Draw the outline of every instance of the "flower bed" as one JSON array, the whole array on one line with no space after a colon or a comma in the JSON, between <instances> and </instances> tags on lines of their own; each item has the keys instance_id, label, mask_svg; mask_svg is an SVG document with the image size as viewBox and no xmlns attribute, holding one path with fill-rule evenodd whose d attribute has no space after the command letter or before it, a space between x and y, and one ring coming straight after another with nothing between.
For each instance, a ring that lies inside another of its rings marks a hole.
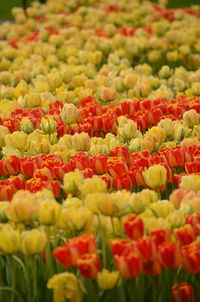
<instances>
[{"instance_id":1,"label":"flower bed","mask_svg":"<svg viewBox=\"0 0 200 302\"><path fill-rule=\"evenodd\" d=\"M181 9L167 9L163 6L146 2L120 0L115 4L111 1L74 1L57 0L56 5L52 0L44 5L34 2L26 12L19 8L12 9L16 24L5 23L0 26L0 275L0 301L25 302L82 302L112 301L121 302L137 301L144 302L200 302L200 141L200 7Z\"/></svg>"}]
</instances>

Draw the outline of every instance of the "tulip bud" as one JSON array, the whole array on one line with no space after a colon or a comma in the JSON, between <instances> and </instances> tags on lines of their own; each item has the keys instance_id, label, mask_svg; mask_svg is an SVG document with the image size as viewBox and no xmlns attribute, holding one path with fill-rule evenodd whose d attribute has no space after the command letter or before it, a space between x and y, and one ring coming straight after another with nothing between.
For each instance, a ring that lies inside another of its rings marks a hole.
<instances>
[{"instance_id":1,"label":"tulip bud","mask_svg":"<svg viewBox=\"0 0 200 302\"><path fill-rule=\"evenodd\" d=\"M72 136L72 140L73 146L76 152L77 151L88 151L90 148L90 138L88 134L84 132L80 133L76 133L76 134Z\"/></svg>"},{"instance_id":2,"label":"tulip bud","mask_svg":"<svg viewBox=\"0 0 200 302\"><path fill-rule=\"evenodd\" d=\"M77 263L77 265L81 275L83 275L84 278L89 279L94 279L97 277L99 270L100 272L101 263L99 257L95 254L83 254L79 259Z\"/></svg>"},{"instance_id":3,"label":"tulip bud","mask_svg":"<svg viewBox=\"0 0 200 302\"><path fill-rule=\"evenodd\" d=\"M116 97L116 90L114 88L108 87L102 87L100 90L100 97L102 101L107 102L113 101Z\"/></svg>"},{"instance_id":4,"label":"tulip bud","mask_svg":"<svg viewBox=\"0 0 200 302\"><path fill-rule=\"evenodd\" d=\"M88 230L91 225L92 221L92 213L86 208L64 208L61 213L60 217L57 224L58 224L59 227L63 229L69 230L72 232L84 232Z\"/></svg>"},{"instance_id":5,"label":"tulip bud","mask_svg":"<svg viewBox=\"0 0 200 302\"><path fill-rule=\"evenodd\" d=\"M61 116L62 120L65 124L69 125L75 123L77 121L79 114L77 108L76 109L75 105L71 104L65 104L63 108L62 107Z\"/></svg>"},{"instance_id":6,"label":"tulip bud","mask_svg":"<svg viewBox=\"0 0 200 302\"><path fill-rule=\"evenodd\" d=\"M65 191L68 192L72 192L72 193L77 191L79 186L82 184L84 179L82 174L79 170L75 170L77 171L66 173L64 176L64 182L63 186Z\"/></svg>"},{"instance_id":7,"label":"tulip bud","mask_svg":"<svg viewBox=\"0 0 200 302\"><path fill-rule=\"evenodd\" d=\"M45 116L47 117L41 119L41 125L40 123L41 129L45 134L50 134L55 132L56 130L56 126L57 126L56 122L52 116L50 114L49 116Z\"/></svg>"},{"instance_id":8,"label":"tulip bud","mask_svg":"<svg viewBox=\"0 0 200 302\"><path fill-rule=\"evenodd\" d=\"M46 246L47 242L47 238L45 232L38 229L34 229L27 231L23 231L21 234L20 245L20 249L23 254L28 255L41 254L44 250Z\"/></svg>"},{"instance_id":9,"label":"tulip bud","mask_svg":"<svg viewBox=\"0 0 200 302\"><path fill-rule=\"evenodd\" d=\"M13 254L18 252L20 244L20 234L18 230L14 230L11 226L10 224L1 224L0 227L0 254Z\"/></svg>"},{"instance_id":10,"label":"tulip bud","mask_svg":"<svg viewBox=\"0 0 200 302\"><path fill-rule=\"evenodd\" d=\"M40 202L38 212L38 220L41 224L48 225L55 225L57 222L60 216L61 212L61 205L53 199L48 199Z\"/></svg>"},{"instance_id":11,"label":"tulip bud","mask_svg":"<svg viewBox=\"0 0 200 302\"><path fill-rule=\"evenodd\" d=\"M107 186L105 182L100 178L98 176L94 176L91 178L85 179L83 183L79 188L82 194L85 196L92 193L105 192L107 191Z\"/></svg>"},{"instance_id":12,"label":"tulip bud","mask_svg":"<svg viewBox=\"0 0 200 302\"><path fill-rule=\"evenodd\" d=\"M165 184L167 179L167 172L164 166L159 165L156 165L152 166L148 169L143 172L143 174L146 185L150 187L151 188L158 188Z\"/></svg>"},{"instance_id":13,"label":"tulip bud","mask_svg":"<svg viewBox=\"0 0 200 302\"><path fill-rule=\"evenodd\" d=\"M159 77L164 79L168 79L172 74L172 70L169 69L171 68L167 65L166 65L162 66L162 67L159 72Z\"/></svg>"},{"instance_id":14,"label":"tulip bud","mask_svg":"<svg viewBox=\"0 0 200 302\"><path fill-rule=\"evenodd\" d=\"M200 120L200 116L193 108L192 110L186 111L183 115L183 119L186 125L187 126L191 128L193 128L194 125L199 125Z\"/></svg>"},{"instance_id":15,"label":"tulip bud","mask_svg":"<svg viewBox=\"0 0 200 302\"><path fill-rule=\"evenodd\" d=\"M11 203L10 204L7 209L7 214L9 219L17 223L27 222L27 221L31 220L34 214L36 214L38 206L34 198L33 194L32 194L28 191L19 190L14 196Z\"/></svg>"},{"instance_id":16,"label":"tulip bud","mask_svg":"<svg viewBox=\"0 0 200 302\"><path fill-rule=\"evenodd\" d=\"M194 289L192 285L186 282L182 282L182 283L177 284L172 287L172 301L175 302L195 302L195 294Z\"/></svg>"},{"instance_id":17,"label":"tulip bud","mask_svg":"<svg viewBox=\"0 0 200 302\"><path fill-rule=\"evenodd\" d=\"M58 88L60 85L61 87L61 85L63 81L63 79L60 73L59 72L56 72L48 74L47 78L48 80L48 82L51 88L54 89Z\"/></svg>"},{"instance_id":18,"label":"tulip bud","mask_svg":"<svg viewBox=\"0 0 200 302\"><path fill-rule=\"evenodd\" d=\"M5 145L5 138L9 133L10 135L10 132L8 128L1 125L0 126L0 147L6 146Z\"/></svg>"},{"instance_id":19,"label":"tulip bud","mask_svg":"<svg viewBox=\"0 0 200 302\"><path fill-rule=\"evenodd\" d=\"M125 231L128 237L132 239L132 240L136 240L142 237L143 237L144 233L144 226L143 222L141 218L135 215L134 215L129 218L129 219L125 221L124 226Z\"/></svg>"},{"instance_id":20,"label":"tulip bud","mask_svg":"<svg viewBox=\"0 0 200 302\"><path fill-rule=\"evenodd\" d=\"M34 131L34 127L32 123L28 117L23 117L23 118L20 123L20 130L26 133L27 134L29 134L33 132Z\"/></svg>"},{"instance_id":21,"label":"tulip bud","mask_svg":"<svg viewBox=\"0 0 200 302\"><path fill-rule=\"evenodd\" d=\"M103 269L102 271L98 273L97 278L98 285L101 289L106 290L111 290L116 287L119 283L120 278L119 273L118 271L114 271L110 272L106 269Z\"/></svg>"}]
</instances>

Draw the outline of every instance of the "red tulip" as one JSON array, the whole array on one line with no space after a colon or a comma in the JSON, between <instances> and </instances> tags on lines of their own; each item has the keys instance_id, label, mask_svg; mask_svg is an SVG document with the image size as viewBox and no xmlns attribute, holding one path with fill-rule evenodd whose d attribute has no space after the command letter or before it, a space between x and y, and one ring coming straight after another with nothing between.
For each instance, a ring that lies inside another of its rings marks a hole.
<instances>
[{"instance_id":1,"label":"red tulip","mask_svg":"<svg viewBox=\"0 0 200 302\"><path fill-rule=\"evenodd\" d=\"M84 254L78 259L77 264L77 265L81 275L83 275L84 278L89 279L94 279L98 276L97 275L101 268L101 263L99 257L95 254Z\"/></svg>"},{"instance_id":2,"label":"red tulip","mask_svg":"<svg viewBox=\"0 0 200 302\"><path fill-rule=\"evenodd\" d=\"M141 259L137 254L133 252L128 252L130 253L120 255L116 255L114 256L115 264L117 268L122 276L123 277L127 279L134 278L140 275L140 274L142 270L142 263Z\"/></svg>"},{"instance_id":3,"label":"red tulip","mask_svg":"<svg viewBox=\"0 0 200 302\"><path fill-rule=\"evenodd\" d=\"M190 284L186 282L182 282L182 283L177 284L172 287L172 301L175 302L194 302L195 300L195 294L194 289L191 284Z\"/></svg>"},{"instance_id":4,"label":"red tulip","mask_svg":"<svg viewBox=\"0 0 200 302\"><path fill-rule=\"evenodd\" d=\"M192 274L200 273L200 260L199 262L200 256L200 243L199 241L195 241L191 243L187 245L186 245L181 249L183 261L183 266L187 272L191 273Z\"/></svg>"},{"instance_id":5,"label":"red tulip","mask_svg":"<svg viewBox=\"0 0 200 302\"><path fill-rule=\"evenodd\" d=\"M142 238L137 241L137 246L139 253L139 254L144 262L146 262L154 259L156 255L157 249L156 245L152 237L144 237L146 238Z\"/></svg>"},{"instance_id":6,"label":"red tulip","mask_svg":"<svg viewBox=\"0 0 200 302\"><path fill-rule=\"evenodd\" d=\"M194 229L190 224L187 224L182 227L174 230L174 234L177 241L182 245L190 244L191 242L195 241L196 237L196 235Z\"/></svg>"},{"instance_id":7,"label":"red tulip","mask_svg":"<svg viewBox=\"0 0 200 302\"><path fill-rule=\"evenodd\" d=\"M129 218L129 219L125 221L124 225L124 229L126 233L126 235L130 238L134 240L136 240L142 237L143 237L144 233L144 224L141 218L135 215L134 215Z\"/></svg>"},{"instance_id":8,"label":"red tulip","mask_svg":"<svg viewBox=\"0 0 200 302\"><path fill-rule=\"evenodd\" d=\"M171 242L162 242L158 247L159 256L159 260L160 260L162 265L167 268L177 269L181 264L182 263L181 252L179 244Z\"/></svg>"},{"instance_id":9,"label":"red tulip","mask_svg":"<svg viewBox=\"0 0 200 302\"><path fill-rule=\"evenodd\" d=\"M169 241L170 241L171 234L170 233L169 229L165 228L162 228L158 229L154 229L150 234L155 242L157 246L164 242Z\"/></svg>"}]
</instances>

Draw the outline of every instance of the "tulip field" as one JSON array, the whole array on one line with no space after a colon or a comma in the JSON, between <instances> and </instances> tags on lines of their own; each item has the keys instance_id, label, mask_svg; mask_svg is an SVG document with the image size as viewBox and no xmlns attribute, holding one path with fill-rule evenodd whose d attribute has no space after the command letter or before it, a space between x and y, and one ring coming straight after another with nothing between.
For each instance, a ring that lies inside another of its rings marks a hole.
<instances>
[{"instance_id":1,"label":"tulip field","mask_svg":"<svg viewBox=\"0 0 200 302\"><path fill-rule=\"evenodd\" d=\"M26 11L19 7L11 9L14 22L6 21L0 25L0 302L200 302L200 5L196 4L186 8L168 8L166 0L156 2L133 0L56 0L50 0L43 4L32 1Z\"/></svg>"}]
</instances>

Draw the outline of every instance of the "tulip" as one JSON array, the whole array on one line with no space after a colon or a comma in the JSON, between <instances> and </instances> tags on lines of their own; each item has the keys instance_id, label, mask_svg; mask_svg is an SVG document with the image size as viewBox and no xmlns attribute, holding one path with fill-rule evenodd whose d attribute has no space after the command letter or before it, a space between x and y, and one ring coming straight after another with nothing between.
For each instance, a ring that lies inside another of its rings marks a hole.
<instances>
[{"instance_id":1,"label":"tulip","mask_svg":"<svg viewBox=\"0 0 200 302\"><path fill-rule=\"evenodd\" d=\"M62 120L65 124L69 125L75 123L77 120L79 115L78 111L74 105L72 104L65 104L63 108L62 107L61 116Z\"/></svg>"},{"instance_id":2,"label":"tulip","mask_svg":"<svg viewBox=\"0 0 200 302\"><path fill-rule=\"evenodd\" d=\"M72 142L73 146L76 151L88 151L90 148L90 138L88 134L84 132L80 133L76 133L76 134L72 136Z\"/></svg>"},{"instance_id":3,"label":"tulip","mask_svg":"<svg viewBox=\"0 0 200 302\"><path fill-rule=\"evenodd\" d=\"M142 263L140 257L138 257L138 255L132 252L128 252L130 253L119 255L115 255L114 258L115 264L116 266L123 278L128 279L137 277L140 275L142 268Z\"/></svg>"},{"instance_id":4,"label":"tulip","mask_svg":"<svg viewBox=\"0 0 200 302\"><path fill-rule=\"evenodd\" d=\"M172 301L175 302L195 302L195 294L194 289L192 285L186 282L182 282L182 283L177 284L172 287Z\"/></svg>"},{"instance_id":5,"label":"tulip","mask_svg":"<svg viewBox=\"0 0 200 302\"><path fill-rule=\"evenodd\" d=\"M56 130L56 122L52 116L50 114L49 116L45 116L47 117L41 119L41 123L40 126L42 131L46 134L50 134L55 132Z\"/></svg>"},{"instance_id":6,"label":"tulip","mask_svg":"<svg viewBox=\"0 0 200 302\"><path fill-rule=\"evenodd\" d=\"M182 245L190 244L191 242L195 241L196 237L195 231L193 227L189 224L187 224L182 227L174 230L174 235L177 241L178 242Z\"/></svg>"},{"instance_id":7,"label":"tulip","mask_svg":"<svg viewBox=\"0 0 200 302\"><path fill-rule=\"evenodd\" d=\"M179 244L171 242L162 242L158 247L159 258L162 265L167 268L176 269L181 266L182 261L181 252Z\"/></svg>"},{"instance_id":8,"label":"tulip","mask_svg":"<svg viewBox=\"0 0 200 302\"><path fill-rule=\"evenodd\" d=\"M119 272L117 271L113 271L111 272L106 269L103 269L102 271L98 273L97 278L98 285L101 289L106 290L111 290L117 286L119 282Z\"/></svg>"},{"instance_id":9,"label":"tulip","mask_svg":"<svg viewBox=\"0 0 200 302\"><path fill-rule=\"evenodd\" d=\"M154 229L150 234L158 247L161 243L165 242L170 241L171 233L170 235L170 230L166 228L161 228L159 229Z\"/></svg>"},{"instance_id":10,"label":"tulip","mask_svg":"<svg viewBox=\"0 0 200 302\"><path fill-rule=\"evenodd\" d=\"M71 302L81 302L83 299L83 289L80 282L79 282L77 278L74 274L66 272L63 273L57 274L52 276L48 281L47 286L49 289L53 289L54 294L53 292L54 300L55 302L60 301L68 300Z\"/></svg>"},{"instance_id":11,"label":"tulip","mask_svg":"<svg viewBox=\"0 0 200 302\"><path fill-rule=\"evenodd\" d=\"M77 191L79 186L82 184L84 179L82 175L79 170L74 171L76 172L70 172L65 174L64 177L64 190L66 190L68 192L75 192Z\"/></svg>"},{"instance_id":12,"label":"tulip","mask_svg":"<svg viewBox=\"0 0 200 302\"><path fill-rule=\"evenodd\" d=\"M77 265L81 275L85 278L88 279L94 279L97 277L99 270L100 272L101 263L99 257L95 254L84 254L78 259L77 264Z\"/></svg>"},{"instance_id":13,"label":"tulip","mask_svg":"<svg viewBox=\"0 0 200 302\"><path fill-rule=\"evenodd\" d=\"M14 254L18 252L19 251L20 243L20 234L18 230L14 230L9 224L2 224L4 225L0 225L0 254Z\"/></svg>"},{"instance_id":14,"label":"tulip","mask_svg":"<svg viewBox=\"0 0 200 302\"><path fill-rule=\"evenodd\" d=\"M46 246L47 242L47 238L45 232L38 229L34 229L27 231L23 231L21 234L20 245L20 249L22 253L26 255L30 255L39 254L43 252Z\"/></svg>"},{"instance_id":15,"label":"tulip","mask_svg":"<svg viewBox=\"0 0 200 302\"><path fill-rule=\"evenodd\" d=\"M196 241L193 241L193 242L187 245L183 246L181 250L182 256L182 263L185 270L191 274L195 274L200 273L200 265L199 261L200 253L200 242Z\"/></svg>"},{"instance_id":16,"label":"tulip","mask_svg":"<svg viewBox=\"0 0 200 302\"><path fill-rule=\"evenodd\" d=\"M129 218L129 219L125 221L124 225L124 229L126 233L126 235L130 238L134 240L136 240L142 237L143 237L144 233L144 226L143 222L141 218L135 215L134 215Z\"/></svg>"},{"instance_id":17,"label":"tulip","mask_svg":"<svg viewBox=\"0 0 200 302\"><path fill-rule=\"evenodd\" d=\"M139 239L137 242L137 246L139 254L144 262L147 261L152 260L154 259L156 255L157 249L155 242L152 237L146 237Z\"/></svg>"},{"instance_id":18,"label":"tulip","mask_svg":"<svg viewBox=\"0 0 200 302\"><path fill-rule=\"evenodd\" d=\"M57 222L60 216L61 212L61 205L53 199L48 199L40 202L37 215L39 223L46 225L55 225Z\"/></svg>"},{"instance_id":19,"label":"tulip","mask_svg":"<svg viewBox=\"0 0 200 302\"><path fill-rule=\"evenodd\" d=\"M151 188L153 188L157 189L164 185L166 182L167 176L167 172L165 168L163 166L159 165L155 165L151 167L150 168L143 172L144 179L146 184L147 185Z\"/></svg>"}]
</instances>

